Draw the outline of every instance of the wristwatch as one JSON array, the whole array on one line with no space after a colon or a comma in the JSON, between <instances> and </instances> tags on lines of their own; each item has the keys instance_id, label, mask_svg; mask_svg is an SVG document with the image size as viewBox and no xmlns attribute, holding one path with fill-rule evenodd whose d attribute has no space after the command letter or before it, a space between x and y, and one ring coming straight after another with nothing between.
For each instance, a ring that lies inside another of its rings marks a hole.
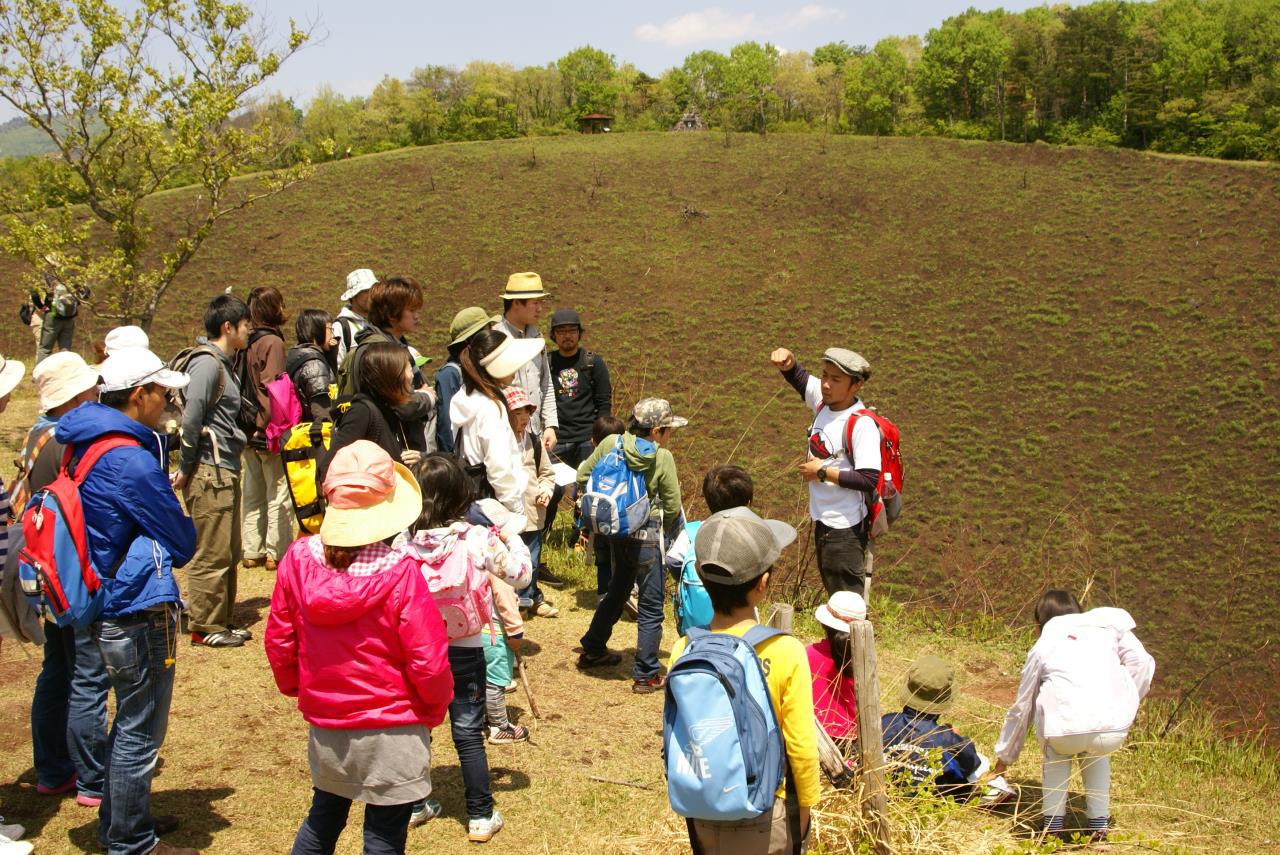
<instances>
[{"instance_id":1,"label":"wristwatch","mask_svg":"<svg viewBox=\"0 0 1280 855\"><path fill-rule=\"evenodd\" d=\"M819 482L823 483L827 482L827 466L821 466L817 471L817 477Z\"/></svg>"}]
</instances>

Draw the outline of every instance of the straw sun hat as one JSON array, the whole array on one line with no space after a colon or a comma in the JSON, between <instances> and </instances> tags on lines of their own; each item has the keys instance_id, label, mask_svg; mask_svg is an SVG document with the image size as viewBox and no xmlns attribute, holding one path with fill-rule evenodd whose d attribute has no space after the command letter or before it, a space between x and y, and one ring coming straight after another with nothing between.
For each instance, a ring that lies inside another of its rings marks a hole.
<instances>
[{"instance_id":1,"label":"straw sun hat","mask_svg":"<svg viewBox=\"0 0 1280 855\"><path fill-rule=\"evenodd\" d=\"M421 490L415 478L404 465L394 462L384 449L367 440L359 440L340 449L335 453L323 483L323 494L328 507L320 530L321 542L328 546L358 547L384 540L405 530L420 516L422 509Z\"/></svg>"}]
</instances>

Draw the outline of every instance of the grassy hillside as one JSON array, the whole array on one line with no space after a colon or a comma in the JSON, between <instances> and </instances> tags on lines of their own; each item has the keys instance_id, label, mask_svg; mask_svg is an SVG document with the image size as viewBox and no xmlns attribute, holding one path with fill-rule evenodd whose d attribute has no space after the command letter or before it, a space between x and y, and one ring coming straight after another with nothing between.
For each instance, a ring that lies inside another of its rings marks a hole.
<instances>
[{"instance_id":1,"label":"grassy hillside","mask_svg":"<svg viewBox=\"0 0 1280 855\"><path fill-rule=\"evenodd\" d=\"M9 157L18 158L33 155L47 154L55 150L54 146L43 132L30 126L25 118L17 117L0 124L0 157Z\"/></svg>"},{"instance_id":2,"label":"grassy hillside","mask_svg":"<svg viewBox=\"0 0 1280 855\"><path fill-rule=\"evenodd\" d=\"M879 550L877 589L944 627L963 613L1025 623L1032 598L1045 585L1091 586L1093 600L1129 607L1159 661L1158 690L1173 694L1214 670L1199 690L1246 728L1280 720L1280 621L1270 594L1280 552L1275 521L1280 505L1280 296L1280 170L1120 152L911 139L751 137L658 134L451 145L395 152L324 166L310 183L226 221L168 299L155 337L169 351L197 331L201 304L227 286L281 285L292 307L336 305L345 272L359 266L419 276L430 294L419 346L440 355L452 312L474 302L497 308L496 296L510 271L540 270L560 304L583 310L589 343L614 370L622 406L647 393L668 396L693 422L673 443L691 513L703 513L697 487L706 466L731 459L751 469L763 508L802 521L805 495L796 473L809 416L766 361L772 346L789 345L808 366L832 343L854 347L874 366L865 397L902 426L907 467L906 513ZM4 353L31 350L17 325L4 332ZM791 567L792 579L817 580L808 557Z\"/></svg>"}]
</instances>

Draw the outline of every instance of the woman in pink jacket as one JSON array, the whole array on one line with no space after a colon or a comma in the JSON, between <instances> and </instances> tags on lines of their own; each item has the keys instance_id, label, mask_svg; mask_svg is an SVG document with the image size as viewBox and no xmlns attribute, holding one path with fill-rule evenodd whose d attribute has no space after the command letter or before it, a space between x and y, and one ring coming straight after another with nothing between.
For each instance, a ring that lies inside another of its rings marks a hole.
<instances>
[{"instance_id":1,"label":"woman in pink jacket","mask_svg":"<svg viewBox=\"0 0 1280 855\"><path fill-rule=\"evenodd\" d=\"M1096 608L1083 613L1075 596L1066 590L1049 590L1042 596L1035 609L1041 635L1026 659L1016 700L1007 715L995 752L997 761L992 774L1001 775L1017 759L1033 719L1043 750L1043 817L1045 834L1068 838L1077 833L1096 841L1105 841L1110 817L1110 755L1122 746L1140 703L1150 687L1156 664L1132 631L1136 625L1126 610L1115 608ZM1085 791L1087 829L1065 828L1067 787L1073 757L1079 761Z\"/></svg>"},{"instance_id":2,"label":"woman in pink jacket","mask_svg":"<svg viewBox=\"0 0 1280 855\"><path fill-rule=\"evenodd\" d=\"M322 486L328 509L319 535L299 538L280 562L265 637L266 653L280 692L298 699L298 708L311 726L308 751L314 791L312 806L295 839L292 855L332 855L353 800L365 802L364 855L404 854L411 805L430 794L430 729L441 724L453 694L445 627L416 560L392 549L387 543L416 520L422 509L421 491L409 471L370 441L356 441L335 453Z\"/></svg>"}]
</instances>

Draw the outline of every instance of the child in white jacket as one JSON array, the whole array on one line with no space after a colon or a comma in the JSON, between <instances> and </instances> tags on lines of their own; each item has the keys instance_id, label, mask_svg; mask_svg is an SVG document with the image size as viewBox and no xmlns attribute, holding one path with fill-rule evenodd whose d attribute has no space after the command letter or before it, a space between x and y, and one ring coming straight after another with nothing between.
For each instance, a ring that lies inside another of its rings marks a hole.
<instances>
[{"instance_id":1,"label":"child in white jacket","mask_svg":"<svg viewBox=\"0 0 1280 855\"><path fill-rule=\"evenodd\" d=\"M1074 595L1064 590L1050 590L1042 596L1035 610L1041 636L1028 655L1015 702L1009 710L995 751L997 762L993 774L1002 774L1018 757L1033 717L1043 749L1044 832L1066 838L1078 831L1098 842L1106 839L1109 820L1110 754L1121 747L1135 718L1139 703L1149 690L1156 665L1132 631L1136 625L1126 610L1115 608L1096 608L1084 613ZM1073 757L1079 759L1086 797L1087 829L1064 828L1069 774Z\"/></svg>"}]
</instances>

